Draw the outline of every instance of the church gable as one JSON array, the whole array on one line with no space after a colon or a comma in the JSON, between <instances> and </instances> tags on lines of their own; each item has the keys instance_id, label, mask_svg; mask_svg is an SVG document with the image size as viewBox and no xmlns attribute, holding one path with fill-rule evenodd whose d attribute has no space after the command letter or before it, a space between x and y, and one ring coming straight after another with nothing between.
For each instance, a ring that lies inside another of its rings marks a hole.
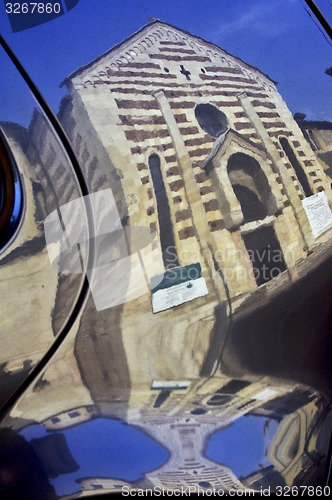
<instances>
[{"instance_id":1,"label":"church gable","mask_svg":"<svg viewBox=\"0 0 332 500\"><path fill-rule=\"evenodd\" d=\"M174 76L189 82L200 84L208 83L212 79L216 81L221 73L229 76L231 80L256 85L263 89L270 91L275 90L272 80L258 70L252 67L213 44L166 23L156 20L143 28L89 64L75 71L64 81L73 80L77 87L108 83L109 79L128 70L133 71L132 76L139 72L140 77L144 77L144 71L155 73L162 71L158 78L167 80Z\"/></svg>"}]
</instances>

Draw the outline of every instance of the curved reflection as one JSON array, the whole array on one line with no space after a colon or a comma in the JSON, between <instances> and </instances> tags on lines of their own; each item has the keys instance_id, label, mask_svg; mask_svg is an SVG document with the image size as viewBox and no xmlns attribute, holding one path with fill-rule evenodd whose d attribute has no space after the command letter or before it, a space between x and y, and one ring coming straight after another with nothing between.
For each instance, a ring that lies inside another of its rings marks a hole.
<instances>
[{"instance_id":1,"label":"curved reflection","mask_svg":"<svg viewBox=\"0 0 332 500\"><path fill-rule=\"evenodd\" d=\"M37 364L37 375L1 421L0 494L23 499L75 498L98 491L164 488L194 492L216 488L224 491L324 484L331 427L331 279L330 222L320 225L315 236L302 200L305 194L279 146L278 137L285 133L306 163L316 193L310 213L331 214L327 201L332 198L326 173L286 109L270 78L216 47L213 54L205 41L155 19L127 40L125 57L122 44L67 77L68 95L61 103L59 118L76 153L89 192L83 196L78 173L72 166L55 131L29 99L19 125L1 118L1 125L17 163L25 195L25 211L20 231L0 256L0 288L4 306L0 313L2 350L0 360L0 381L5 399L15 391ZM195 110L204 97L199 89L215 78L209 72L221 73L214 82L225 100L223 108L239 109L222 115L227 129L221 135L197 129ZM172 59L178 41L190 55L185 67ZM62 340L42 368L38 364L59 336ZM195 60L216 64L203 71ZM158 172L151 175L151 158L157 159ZM159 66L158 57L168 61L170 69ZM80 296L86 277L90 290ZM22 99L28 93L23 83Z\"/></svg>"},{"instance_id":2,"label":"curved reflection","mask_svg":"<svg viewBox=\"0 0 332 500\"><path fill-rule=\"evenodd\" d=\"M6 245L1 248L0 257L0 291L1 295L0 328L1 349L0 358L0 402L1 408L15 392L53 344L54 340L64 329L81 292L84 274L76 275L68 274L62 263L55 267L51 267L46 250L44 220L52 211L56 211L64 204L82 197L82 191L74 170L53 128L38 108L26 85L6 55L0 51L0 63L8 75L8 80L2 82L1 98L7 98L8 106L0 110L0 123L1 133L8 148L8 154L17 169L14 176L15 198L12 215L6 234ZM8 109L15 110L18 123L8 122ZM86 212L82 211L81 220L88 227ZM87 244L82 242L81 251L87 253ZM16 109L17 95L22 106Z\"/></svg>"},{"instance_id":3,"label":"curved reflection","mask_svg":"<svg viewBox=\"0 0 332 500\"><path fill-rule=\"evenodd\" d=\"M0 134L0 248L2 249L10 241L18 227L20 222L23 210L23 197L22 186L16 165L9 148L4 139L3 134Z\"/></svg>"},{"instance_id":4,"label":"curved reflection","mask_svg":"<svg viewBox=\"0 0 332 500\"><path fill-rule=\"evenodd\" d=\"M160 389L116 390L105 402L96 397L94 402L87 392L84 399L80 384L74 385L75 376L71 382L71 392L66 411L62 400L61 412L54 412L54 405L46 403L49 397L56 398L60 387L56 380L49 380L37 390L25 396L24 401L16 407L7 421L24 440L37 457L49 484L59 498L80 491L124 491L123 488L137 489L180 488L193 492L204 487L224 490L249 488L256 491L269 486L272 492L279 485L319 485L323 479L329 445L328 441L332 414L319 394L303 386L286 384L280 381L265 379L250 382L244 387L243 381L221 377L193 382L185 389L168 389L168 394L160 405L156 404L160 395ZM231 387L232 393L230 401L212 407L208 404L214 396L229 392ZM14 438L7 446L14 456L19 452ZM22 463L29 473L32 466L31 462L23 459ZM24 406L26 421L17 417ZM41 396L45 406L37 409L36 404ZM33 422L38 413L41 418ZM69 377L62 383L69 384Z\"/></svg>"},{"instance_id":5,"label":"curved reflection","mask_svg":"<svg viewBox=\"0 0 332 500\"><path fill-rule=\"evenodd\" d=\"M21 431L21 435L28 441L46 470L48 476L58 496L63 495L77 491L77 484L89 477L96 477L113 478L128 483L139 482L149 471L160 468L163 463L168 459L169 455L165 448L138 428L115 419L96 416L93 406L86 409L90 415L90 420L78 422L71 426L71 422L82 412L82 408L68 412L67 416L69 420L66 425L57 425L57 432L50 433L48 428L36 425L28 426ZM53 423L59 418L60 417L52 417Z\"/></svg>"}]
</instances>

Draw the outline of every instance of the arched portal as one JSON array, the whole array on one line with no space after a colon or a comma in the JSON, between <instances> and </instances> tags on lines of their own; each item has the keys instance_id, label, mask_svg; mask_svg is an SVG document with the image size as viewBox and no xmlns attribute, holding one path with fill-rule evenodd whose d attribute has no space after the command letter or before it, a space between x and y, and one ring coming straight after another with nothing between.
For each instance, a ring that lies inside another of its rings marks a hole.
<instances>
[{"instance_id":1,"label":"arched portal","mask_svg":"<svg viewBox=\"0 0 332 500\"><path fill-rule=\"evenodd\" d=\"M228 175L234 192L240 204L243 217L243 223L258 222L266 218L271 212L272 193L268 181L257 160L250 156L243 153L235 153L229 159L227 167ZM257 223L257 227L242 235L243 240L253 267L255 280L258 286L272 279L286 269L282 251L274 230L273 226L263 226Z\"/></svg>"}]
</instances>

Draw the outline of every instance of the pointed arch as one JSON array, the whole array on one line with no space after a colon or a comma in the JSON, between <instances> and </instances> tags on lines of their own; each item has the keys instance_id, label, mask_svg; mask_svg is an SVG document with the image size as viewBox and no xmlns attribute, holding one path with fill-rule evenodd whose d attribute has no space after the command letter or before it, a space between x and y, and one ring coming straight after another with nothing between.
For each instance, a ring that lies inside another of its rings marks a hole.
<instances>
[{"instance_id":1,"label":"pointed arch","mask_svg":"<svg viewBox=\"0 0 332 500\"><path fill-rule=\"evenodd\" d=\"M232 155L228 160L227 169L228 174L234 193L240 204L243 217L244 224L265 219L269 214L269 207L272 195L270 186L266 177L258 161L254 158L244 153L239 152ZM256 228L241 235L253 267L254 275L257 285L259 286L269 281L285 270L286 266L281 248L277 237L275 233L273 225L263 227L258 225Z\"/></svg>"}]
</instances>

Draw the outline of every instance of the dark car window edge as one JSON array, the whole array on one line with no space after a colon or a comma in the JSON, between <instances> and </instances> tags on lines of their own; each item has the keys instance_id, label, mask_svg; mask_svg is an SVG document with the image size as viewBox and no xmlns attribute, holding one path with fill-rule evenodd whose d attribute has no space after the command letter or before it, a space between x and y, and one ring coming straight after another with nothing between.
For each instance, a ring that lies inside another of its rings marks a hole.
<instances>
[{"instance_id":1,"label":"dark car window edge","mask_svg":"<svg viewBox=\"0 0 332 500\"><path fill-rule=\"evenodd\" d=\"M55 132L67 155L77 177L77 181L81 190L83 196L87 196L89 193L87 185L81 170L80 165L72 148L68 138L61 126L57 118L37 87L32 80L25 69L2 36L0 34L0 44L11 60L23 78ZM37 377L58 349L70 331L77 317L88 294L89 288L88 276L85 276L79 295L68 319L61 332L59 333L46 353L32 370L25 380L0 409L0 421L25 391ZM93 219L87 202L87 213L89 237L89 255L87 269L92 269L93 255L94 257L93 246Z\"/></svg>"}]
</instances>

